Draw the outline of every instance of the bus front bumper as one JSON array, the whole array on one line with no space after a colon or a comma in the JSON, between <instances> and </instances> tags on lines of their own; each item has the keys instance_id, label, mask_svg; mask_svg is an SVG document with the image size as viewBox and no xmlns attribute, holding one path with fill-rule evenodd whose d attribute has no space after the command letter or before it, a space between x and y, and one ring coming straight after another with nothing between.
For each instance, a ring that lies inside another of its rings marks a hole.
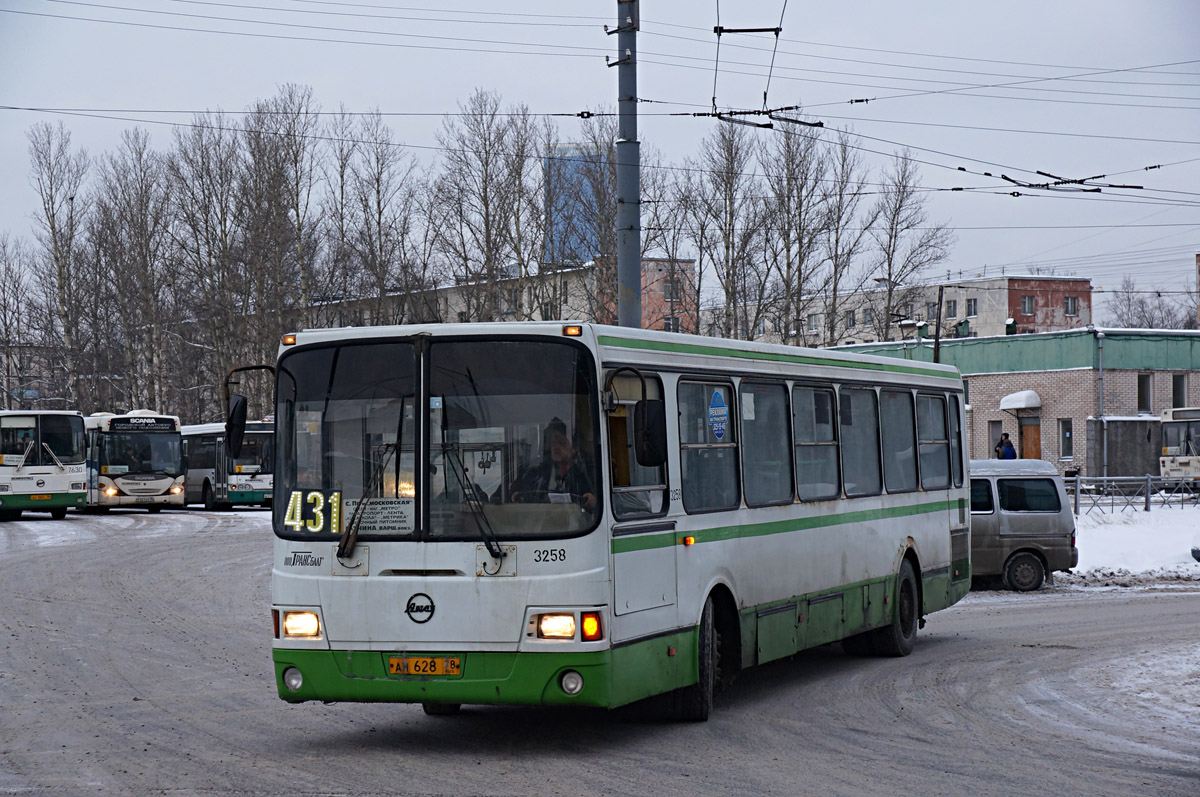
<instances>
[{"instance_id":1,"label":"bus front bumper","mask_svg":"<svg viewBox=\"0 0 1200 797\"><path fill-rule=\"evenodd\" d=\"M26 494L0 493L0 510L15 510L48 511L54 508L71 507L82 509L86 501L85 493Z\"/></svg>"},{"instance_id":2,"label":"bus front bumper","mask_svg":"<svg viewBox=\"0 0 1200 797\"><path fill-rule=\"evenodd\" d=\"M318 651L275 648L273 654L279 698L292 703L319 700L329 702L386 702L518 705L570 705L612 708L693 683L697 679L695 645L694 630L612 649L587 652L446 652L413 654L433 656L459 655L463 674L455 676L388 675L388 659L400 654L376 651ZM570 695L563 689L563 676L572 671L583 678L579 693ZM294 667L302 677L302 685L293 691L285 684L285 673Z\"/></svg>"}]
</instances>

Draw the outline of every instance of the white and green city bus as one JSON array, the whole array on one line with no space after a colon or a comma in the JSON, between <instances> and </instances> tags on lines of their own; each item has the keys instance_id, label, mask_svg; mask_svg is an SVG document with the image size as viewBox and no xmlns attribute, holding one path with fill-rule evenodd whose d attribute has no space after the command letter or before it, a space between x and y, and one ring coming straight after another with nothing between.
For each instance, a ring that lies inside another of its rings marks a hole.
<instances>
[{"instance_id":1,"label":"white and green city bus","mask_svg":"<svg viewBox=\"0 0 1200 797\"><path fill-rule=\"evenodd\" d=\"M166 507L184 508L185 481L181 450L180 419L176 416L164 415L151 410L141 409L119 414L98 412L85 417L88 446L88 490L87 507L89 511L105 512L114 507L143 508L154 514Z\"/></svg>"},{"instance_id":2,"label":"white and green city bus","mask_svg":"<svg viewBox=\"0 0 1200 797\"><path fill-rule=\"evenodd\" d=\"M743 668L837 640L854 652L906 655L926 615L959 601L970 585L968 489L964 486L962 381L952 366L586 324L503 323L313 330L285 336L276 367L277 477L272 578L273 652L278 693L284 701L419 701L430 714L453 712L462 704L580 705L614 707L666 692L676 717L706 719L717 690Z\"/></svg>"},{"instance_id":3,"label":"white and green city bus","mask_svg":"<svg viewBox=\"0 0 1200 797\"><path fill-rule=\"evenodd\" d=\"M241 449L236 458L228 457L225 452L225 423L214 423L184 426L183 433L188 480L187 503L200 503L209 511L237 505L271 506L273 490L274 422L268 417L261 420L247 422Z\"/></svg>"},{"instance_id":4,"label":"white and green city bus","mask_svg":"<svg viewBox=\"0 0 1200 797\"><path fill-rule=\"evenodd\" d=\"M1184 482L1200 480L1200 407L1167 409L1161 413L1161 436L1160 475L1164 478L1170 478Z\"/></svg>"},{"instance_id":5,"label":"white and green city bus","mask_svg":"<svg viewBox=\"0 0 1200 797\"><path fill-rule=\"evenodd\" d=\"M73 411L0 411L0 521L19 520L23 511L49 512L53 519L65 518L68 508L83 508L86 500L85 483L85 433L82 413Z\"/></svg>"}]
</instances>

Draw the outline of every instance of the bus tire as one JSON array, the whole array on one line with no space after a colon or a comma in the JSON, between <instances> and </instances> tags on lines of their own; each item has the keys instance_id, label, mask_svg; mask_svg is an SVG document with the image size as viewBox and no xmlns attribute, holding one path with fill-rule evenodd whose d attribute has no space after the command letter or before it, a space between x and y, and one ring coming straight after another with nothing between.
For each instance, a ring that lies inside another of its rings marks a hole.
<instances>
[{"instance_id":1,"label":"bus tire","mask_svg":"<svg viewBox=\"0 0 1200 797\"><path fill-rule=\"evenodd\" d=\"M676 715L680 720L698 722L707 721L713 706L717 672L719 665L720 642L715 624L713 600L711 594L706 600L702 613L698 629L697 653L698 665L698 683L679 690L676 695Z\"/></svg>"},{"instance_id":2,"label":"bus tire","mask_svg":"<svg viewBox=\"0 0 1200 797\"><path fill-rule=\"evenodd\" d=\"M162 506L152 506L147 508L148 512L152 514L156 514L162 511Z\"/></svg>"},{"instance_id":3,"label":"bus tire","mask_svg":"<svg viewBox=\"0 0 1200 797\"><path fill-rule=\"evenodd\" d=\"M67 507L55 507L50 510L51 518L55 520L64 520L67 514Z\"/></svg>"},{"instance_id":4,"label":"bus tire","mask_svg":"<svg viewBox=\"0 0 1200 797\"><path fill-rule=\"evenodd\" d=\"M216 510L216 504L211 486L207 481L203 484L202 495L202 503L205 510L211 512Z\"/></svg>"},{"instance_id":5,"label":"bus tire","mask_svg":"<svg viewBox=\"0 0 1200 797\"><path fill-rule=\"evenodd\" d=\"M15 510L0 510L0 522L17 521L21 519L21 514L22 510L17 509Z\"/></svg>"},{"instance_id":6,"label":"bus tire","mask_svg":"<svg viewBox=\"0 0 1200 797\"><path fill-rule=\"evenodd\" d=\"M447 716L459 713L462 704L456 703L430 702L423 702L422 707L425 714L431 716Z\"/></svg>"},{"instance_id":7,"label":"bus tire","mask_svg":"<svg viewBox=\"0 0 1200 797\"><path fill-rule=\"evenodd\" d=\"M1040 588L1044 583L1046 574L1045 567L1037 555L1027 551L1022 551L1013 555L1006 564L1004 574L1005 583L1011 590L1023 592L1034 591Z\"/></svg>"},{"instance_id":8,"label":"bus tire","mask_svg":"<svg viewBox=\"0 0 1200 797\"><path fill-rule=\"evenodd\" d=\"M902 560L896 584L895 598L895 614L889 625L872 632L875 651L880 655L897 657L910 655L914 647L920 620L920 610L919 591L915 573L911 561L906 558Z\"/></svg>"}]
</instances>

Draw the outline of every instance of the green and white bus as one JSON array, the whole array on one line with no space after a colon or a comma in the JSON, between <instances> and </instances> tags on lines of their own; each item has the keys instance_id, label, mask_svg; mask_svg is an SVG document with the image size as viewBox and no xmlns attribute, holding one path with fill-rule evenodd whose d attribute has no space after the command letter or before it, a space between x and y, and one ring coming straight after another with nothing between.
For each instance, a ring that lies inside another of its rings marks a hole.
<instances>
[{"instance_id":1,"label":"green and white bus","mask_svg":"<svg viewBox=\"0 0 1200 797\"><path fill-rule=\"evenodd\" d=\"M596 325L535 322L312 330L285 336L276 367L277 472L272 579L273 649L278 695L286 701L419 701L431 715L456 711L461 704L621 706L653 695L675 693L664 702L680 719L706 719L716 692L741 669L837 640L855 652L907 655L926 616L963 598L970 584L969 497L964 481L962 381L956 369L944 365Z\"/></svg>"},{"instance_id":2,"label":"green and white bus","mask_svg":"<svg viewBox=\"0 0 1200 797\"><path fill-rule=\"evenodd\" d=\"M0 411L0 521L19 520L23 511L49 512L54 519L65 518L68 508L83 508L86 500L85 483L85 436L83 414L73 411Z\"/></svg>"},{"instance_id":3,"label":"green and white bus","mask_svg":"<svg viewBox=\"0 0 1200 797\"><path fill-rule=\"evenodd\" d=\"M185 479L181 450L180 420L177 416L165 415L145 408L124 413L97 412L85 417L88 446L88 512L106 512L112 508L143 508L153 514L165 508L184 508Z\"/></svg>"},{"instance_id":4,"label":"green and white bus","mask_svg":"<svg viewBox=\"0 0 1200 797\"><path fill-rule=\"evenodd\" d=\"M272 501L273 487L274 419L264 419L246 422L241 450L236 458L225 455L225 423L214 423L184 426L183 433L188 480L187 503L201 503L207 511L241 505L270 507Z\"/></svg>"}]
</instances>

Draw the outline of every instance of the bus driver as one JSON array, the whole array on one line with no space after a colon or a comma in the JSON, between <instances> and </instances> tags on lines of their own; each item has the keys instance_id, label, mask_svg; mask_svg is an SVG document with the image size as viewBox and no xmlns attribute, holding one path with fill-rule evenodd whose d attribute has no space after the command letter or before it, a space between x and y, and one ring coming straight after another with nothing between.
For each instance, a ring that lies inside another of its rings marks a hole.
<instances>
[{"instance_id":1,"label":"bus driver","mask_svg":"<svg viewBox=\"0 0 1200 797\"><path fill-rule=\"evenodd\" d=\"M555 416L547 425L546 432L550 459L521 473L511 486L510 493L514 502L535 503L539 502L562 503L574 502L589 510L596 508L596 500L587 471L578 455L578 449L567 432L566 424Z\"/></svg>"}]
</instances>

